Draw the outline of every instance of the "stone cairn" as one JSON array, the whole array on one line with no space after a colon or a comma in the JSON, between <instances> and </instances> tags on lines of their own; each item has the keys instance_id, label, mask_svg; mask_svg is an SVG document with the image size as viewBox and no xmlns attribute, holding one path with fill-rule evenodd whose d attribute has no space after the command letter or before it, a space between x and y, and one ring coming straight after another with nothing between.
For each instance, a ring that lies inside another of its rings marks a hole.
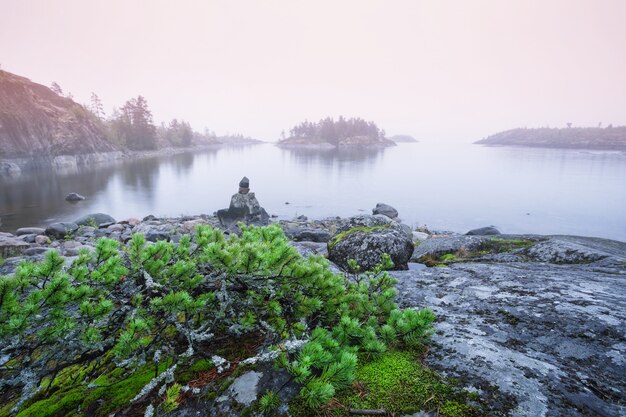
<instances>
[{"instance_id":1,"label":"stone cairn","mask_svg":"<svg viewBox=\"0 0 626 417\"><path fill-rule=\"evenodd\" d=\"M239 184L239 191L231 197L230 205L228 209L222 209L217 211L217 215L220 222L221 226L227 229L232 229L239 222L243 222L247 224L260 226L269 224L269 216L265 209L261 207L254 193L250 192L250 186L249 179L244 176Z\"/></svg>"}]
</instances>

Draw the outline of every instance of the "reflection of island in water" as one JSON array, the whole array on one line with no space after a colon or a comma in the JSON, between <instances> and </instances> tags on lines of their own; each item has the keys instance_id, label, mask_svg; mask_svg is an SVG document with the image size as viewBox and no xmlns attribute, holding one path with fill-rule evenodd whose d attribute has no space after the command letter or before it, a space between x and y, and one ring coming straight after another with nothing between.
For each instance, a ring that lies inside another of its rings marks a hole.
<instances>
[{"instance_id":1,"label":"reflection of island in water","mask_svg":"<svg viewBox=\"0 0 626 417\"><path fill-rule=\"evenodd\" d=\"M0 231L14 231L19 227L43 225L55 220L71 220L83 214L98 210L111 194L122 194L124 199L140 201L144 204L150 204L153 200L155 191L158 186L161 169L171 168L178 179L183 179L191 173L197 154L189 153L178 154L120 161L99 165L95 167L75 167L70 170L43 169L23 173L18 177L12 178L0 177ZM76 192L88 198L76 204L65 202L65 196L72 192ZM204 152L198 155L203 155L209 152L216 153L216 150Z\"/></svg>"},{"instance_id":2,"label":"reflection of island in water","mask_svg":"<svg viewBox=\"0 0 626 417\"><path fill-rule=\"evenodd\" d=\"M386 148L380 147L350 147L326 148L311 148L281 147L282 155L287 155L295 161L298 165L302 165L306 167L313 165L321 165L328 168L332 167L336 167L340 169L349 168L353 170L366 168L381 162Z\"/></svg>"}]
</instances>

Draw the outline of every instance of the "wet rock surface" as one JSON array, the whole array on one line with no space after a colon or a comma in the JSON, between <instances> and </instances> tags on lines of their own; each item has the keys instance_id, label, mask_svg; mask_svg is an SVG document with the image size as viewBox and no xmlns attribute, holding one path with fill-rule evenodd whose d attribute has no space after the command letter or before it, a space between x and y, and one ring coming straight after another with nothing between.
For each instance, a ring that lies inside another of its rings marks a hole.
<instances>
[{"instance_id":1,"label":"wet rock surface","mask_svg":"<svg viewBox=\"0 0 626 417\"><path fill-rule=\"evenodd\" d=\"M493 415L532 416L626 416L626 244L602 239L564 236L554 236L520 251L527 254L511 262L461 262L442 268L431 268L391 273L398 279L399 300L402 306L429 306L438 316L437 331L428 358L429 364L447 376L457 378L468 387L478 388L491 405ZM538 255L555 252L564 255L557 257ZM544 260L552 260L561 264L549 263ZM543 261L532 260L528 254Z\"/></svg>"}]
</instances>

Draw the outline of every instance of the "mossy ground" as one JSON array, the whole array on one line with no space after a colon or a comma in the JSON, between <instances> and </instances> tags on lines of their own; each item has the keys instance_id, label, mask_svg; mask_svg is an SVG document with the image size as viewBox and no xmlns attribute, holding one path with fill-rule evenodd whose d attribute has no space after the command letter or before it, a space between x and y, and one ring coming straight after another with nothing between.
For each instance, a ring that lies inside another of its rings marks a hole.
<instances>
[{"instance_id":1,"label":"mossy ground","mask_svg":"<svg viewBox=\"0 0 626 417\"><path fill-rule=\"evenodd\" d=\"M428 254L423 256L418 260L422 263L430 267L435 266L440 266L455 262L471 260L471 259L487 255L508 252L515 250L528 248L537 242L527 239L508 239L495 237L487 239L480 244L476 250L469 251L462 247L462 248L455 252L446 253L438 255L432 254Z\"/></svg>"},{"instance_id":2,"label":"mossy ground","mask_svg":"<svg viewBox=\"0 0 626 417\"><path fill-rule=\"evenodd\" d=\"M359 364L355 380L350 389L339 392L334 400L327 406L319 410L308 410L301 400L297 399L290 404L290 411L294 417L315 416L324 416L347 417L350 409L383 409L390 415L411 414L420 411L436 411L439 416L455 417L468 416L480 416L484 414L480 405L476 402L476 394L459 390L421 363L419 352L399 351L390 351L375 358Z\"/></svg>"}]
</instances>

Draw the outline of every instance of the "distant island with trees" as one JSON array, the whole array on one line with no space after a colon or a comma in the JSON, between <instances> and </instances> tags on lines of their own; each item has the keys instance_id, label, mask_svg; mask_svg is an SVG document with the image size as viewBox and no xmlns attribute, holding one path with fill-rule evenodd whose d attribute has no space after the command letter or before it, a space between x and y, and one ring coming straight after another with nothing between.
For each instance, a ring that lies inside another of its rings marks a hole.
<instances>
[{"instance_id":1,"label":"distant island with trees","mask_svg":"<svg viewBox=\"0 0 626 417\"><path fill-rule=\"evenodd\" d=\"M567 128L520 128L504 131L475 142L477 144L500 146L515 146L557 148L590 149L595 150L626 150L626 126L620 126L614 127L610 125L603 127L572 127L569 123Z\"/></svg>"},{"instance_id":2,"label":"distant island with trees","mask_svg":"<svg viewBox=\"0 0 626 417\"><path fill-rule=\"evenodd\" d=\"M322 147L333 148L349 146L384 147L397 145L385 137L385 131L381 129L372 121L366 121L360 118L351 118L347 119L341 116L336 120L328 117L317 122L304 121L289 130L289 137L285 137L285 133L282 134L282 138L278 143L279 146L291 147Z\"/></svg>"}]
</instances>

